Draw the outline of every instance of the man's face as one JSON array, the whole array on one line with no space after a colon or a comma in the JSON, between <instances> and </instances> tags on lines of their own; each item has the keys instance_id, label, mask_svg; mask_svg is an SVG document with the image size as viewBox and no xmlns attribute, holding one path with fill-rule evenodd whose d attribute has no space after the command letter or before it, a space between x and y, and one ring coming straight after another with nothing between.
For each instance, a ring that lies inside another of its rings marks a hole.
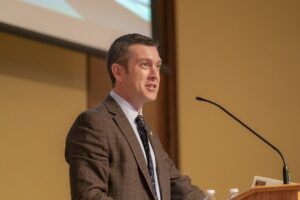
<instances>
[{"instance_id":1,"label":"man's face","mask_svg":"<svg viewBox=\"0 0 300 200\"><path fill-rule=\"evenodd\" d=\"M123 92L125 92L125 98L131 103L138 106L142 106L146 102L155 100L159 89L160 77L160 73L161 59L158 52L156 47L137 44L129 47L129 56L127 64L127 72L123 73L122 84Z\"/></svg>"}]
</instances>

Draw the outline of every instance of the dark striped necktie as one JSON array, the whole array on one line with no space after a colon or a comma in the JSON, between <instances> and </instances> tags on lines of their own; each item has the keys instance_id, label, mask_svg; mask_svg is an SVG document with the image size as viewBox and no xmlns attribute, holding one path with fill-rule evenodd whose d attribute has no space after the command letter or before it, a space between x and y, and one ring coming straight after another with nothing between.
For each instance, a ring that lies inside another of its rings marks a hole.
<instances>
[{"instance_id":1,"label":"dark striped necktie","mask_svg":"<svg viewBox=\"0 0 300 200\"><path fill-rule=\"evenodd\" d=\"M152 184L153 185L156 197L157 198L155 183L154 170L154 168L151 155L150 153L150 149L148 139L148 129L146 124L142 115L138 115L135 120L136 126L137 124L137 129L141 139L146 155L148 167L149 172Z\"/></svg>"}]
</instances>

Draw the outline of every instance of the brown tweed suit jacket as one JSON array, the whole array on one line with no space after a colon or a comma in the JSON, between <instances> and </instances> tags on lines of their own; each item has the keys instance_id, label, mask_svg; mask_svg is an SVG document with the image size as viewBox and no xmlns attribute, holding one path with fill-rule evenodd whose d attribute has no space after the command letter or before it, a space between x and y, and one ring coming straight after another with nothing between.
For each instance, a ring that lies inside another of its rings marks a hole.
<instances>
[{"instance_id":1,"label":"brown tweed suit jacket","mask_svg":"<svg viewBox=\"0 0 300 200\"><path fill-rule=\"evenodd\" d=\"M95 108L84 112L80 114L72 126L67 136L66 143L65 157L70 167L70 176L71 194L73 200L107 200L111 199L120 200L154 200L154 193L145 159L140 145L128 120L122 110L112 97L108 96L102 104ZM162 147L157 137L150 134L149 139L153 148L156 157L157 171L162 200L196 200L205 198L203 192L191 184L189 178L180 174Z\"/></svg>"}]
</instances>

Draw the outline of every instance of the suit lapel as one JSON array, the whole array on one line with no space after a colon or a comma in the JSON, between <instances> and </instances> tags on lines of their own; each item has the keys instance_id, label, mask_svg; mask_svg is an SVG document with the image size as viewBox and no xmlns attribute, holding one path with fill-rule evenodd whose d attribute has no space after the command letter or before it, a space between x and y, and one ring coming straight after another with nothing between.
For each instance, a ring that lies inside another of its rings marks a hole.
<instances>
[{"instance_id":1,"label":"suit lapel","mask_svg":"<svg viewBox=\"0 0 300 200\"><path fill-rule=\"evenodd\" d=\"M138 165L142 173L153 196L155 196L154 190L151 181L148 169L146 163L145 158L142 152L141 147L131 126L126 116L120 107L111 96L108 96L104 102L104 104L110 113L114 115L113 118L116 124L125 137L132 151Z\"/></svg>"},{"instance_id":2,"label":"suit lapel","mask_svg":"<svg viewBox=\"0 0 300 200\"><path fill-rule=\"evenodd\" d=\"M162 200L166 200L170 199L169 192L170 194L170 183L167 175L166 177L165 175L169 174L167 166L164 163L166 162L163 160L162 153L159 149L162 148L159 142L152 133L151 133L149 137L155 156L156 160L156 168L158 179L159 184L160 188L161 198Z\"/></svg>"}]
</instances>

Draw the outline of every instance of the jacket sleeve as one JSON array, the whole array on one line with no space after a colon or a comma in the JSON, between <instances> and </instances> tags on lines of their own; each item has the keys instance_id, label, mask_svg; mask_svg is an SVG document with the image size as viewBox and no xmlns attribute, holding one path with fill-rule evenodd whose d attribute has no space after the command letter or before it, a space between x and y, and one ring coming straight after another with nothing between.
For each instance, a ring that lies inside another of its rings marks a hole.
<instances>
[{"instance_id":1,"label":"jacket sleeve","mask_svg":"<svg viewBox=\"0 0 300 200\"><path fill-rule=\"evenodd\" d=\"M175 165L171 159L169 158L168 160L170 168L169 167L170 171L171 195L171 199L174 200L201 200L205 199L205 195L202 190L200 190L197 186L193 185L192 184L190 178L187 176L181 175L179 171L175 166Z\"/></svg>"},{"instance_id":2,"label":"jacket sleeve","mask_svg":"<svg viewBox=\"0 0 300 200\"><path fill-rule=\"evenodd\" d=\"M203 191L196 186L191 184L191 179L187 176L181 175L180 171L177 169L174 163L169 157L167 153L163 150L162 149L163 156L168 168L170 180L171 199L174 200L201 200L205 199L206 196ZM162 145L160 144L161 148L163 149ZM158 137L157 140L159 141Z\"/></svg>"},{"instance_id":3,"label":"jacket sleeve","mask_svg":"<svg viewBox=\"0 0 300 200\"><path fill-rule=\"evenodd\" d=\"M72 200L113 200L108 195L109 160L109 147L106 134L102 127L103 123L97 119L97 115L92 112L84 112L76 119L69 132L66 141L65 158L69 165L69 169L70 181Z\"/></svg>"}]
</instances>

